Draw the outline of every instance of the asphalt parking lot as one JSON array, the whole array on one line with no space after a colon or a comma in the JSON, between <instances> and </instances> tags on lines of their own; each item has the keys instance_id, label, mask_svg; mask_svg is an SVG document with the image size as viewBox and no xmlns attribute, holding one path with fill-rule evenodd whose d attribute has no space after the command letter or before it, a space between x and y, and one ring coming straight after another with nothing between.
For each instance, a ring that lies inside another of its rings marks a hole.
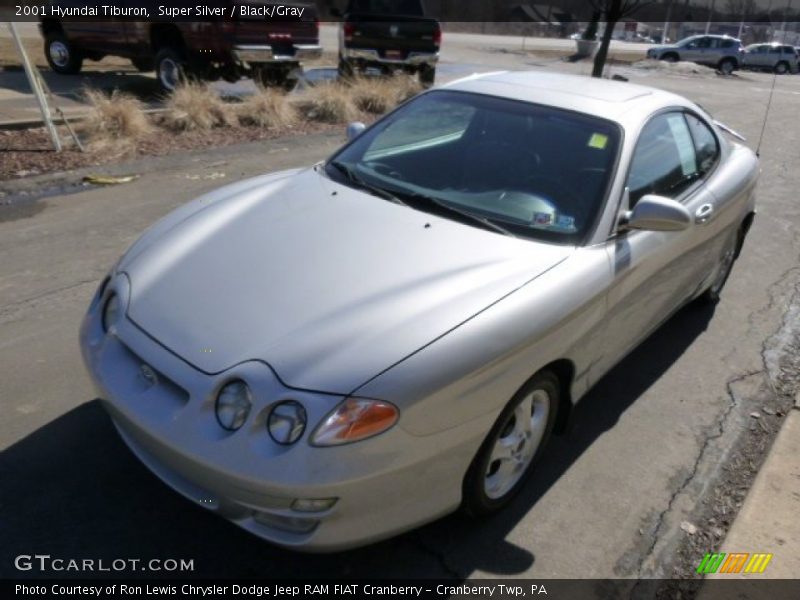
<instances>
[{"instance_id":1,"label":"asphalt parking lot","mask_svg":"<svg viewBox=\"0 0 800 600\"><path fill-rule=\"evenodd\" d=\"M757 219L717 309L689 306L675 316L599 383L577 408L574 431L551 443L533 479L505 512L476 522L456 515L366 549L330 555L308 556L274 548L183 499L160 483L127 451L93 396L79 356L77 334L80 318L98 282L115 259L148 225L174 207L221 183L271 170L309 164L329 154L343 138L330 135L291 139L131 164L141 177L128 185L37 198L36 189L23 201L0 210L0 397L5 414L0 432L0 540L0 575L22 575L11 566L16 553L45 553L55 556L193 559L197 576L322 577L646 577L668 576L686 534L680 523L698 521L737 444L751 431L751 411L779 403L793 391L796 373L786 367L796 340L800 243L800 172L796 142L800 137L800 76L778 77L764 136ZM674 76L617 66L614 73L688 96L745 136L753 148L759 138L773 78L764 74ZM463 65L485 60L476 68L532 68L528 55L474 51L463 55ZM588 66L550 62L535 67L582 72Z\"/></svg>"}]
</instances>

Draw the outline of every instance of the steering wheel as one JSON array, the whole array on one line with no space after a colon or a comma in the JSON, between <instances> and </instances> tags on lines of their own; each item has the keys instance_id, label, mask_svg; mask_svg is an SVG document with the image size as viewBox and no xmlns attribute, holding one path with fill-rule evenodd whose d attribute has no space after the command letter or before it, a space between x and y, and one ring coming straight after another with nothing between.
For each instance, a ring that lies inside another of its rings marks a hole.
<instances>
[{"instance_id":1,"label":"steering wheel","mask_svg":"<svg viewBox=\"0 0 800 600\"><path fill-rule=\"evenodd\" d=\"M405 176L394 167L386 163L379 161L367 161L368 167L381 175L400 180L405 180Z\"/></svg>"},{"instance_id":2,"label":"steering wheel","mask_svg":"<svg viewBox=\"0 0 800 600\"><path fill-rule=\"evenodd\" d=\"M527 193L542 195L555 204L559 213L563 213L572 214L577 217L582 217L584 213L583 207L581 204L581 194L574 186L572 182L567 182L550 177L537 174L529 177L526 183L528 187ZM581 214L573 214L577 212Z\"/></svg>"},{"instance_id":3,"label":"steering wheel","mask_svg":"<svg viewBox=\"0 0 800 600\"><path fill-rule=\"evenodd\" d=\"M467 189L475 188L474 182L471 186L470 181L475 182L474 178L480 177L487 189L502 187L502 181L524 181L525 174L538 171L541 165L541 158L537 153L529 149L515 145L509 142L497 139L480 141L470 146L467 152L467 156L462 166L462 188Z\"/></svg>"}]
</instances>

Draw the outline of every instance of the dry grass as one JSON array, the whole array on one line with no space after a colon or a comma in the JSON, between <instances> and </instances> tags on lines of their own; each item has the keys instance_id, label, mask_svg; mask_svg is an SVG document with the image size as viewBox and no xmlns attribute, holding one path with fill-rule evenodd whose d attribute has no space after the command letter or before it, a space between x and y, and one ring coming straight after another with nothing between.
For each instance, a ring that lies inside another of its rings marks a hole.
<instances>
[{"instance_id":1,"label":"dry grass","mask_svg":"<svg viewBox=\"0 0 800 600\"><path fill-rule=\"evenodd\" d=\"M270 129L282 129L289 128L295 124L298 117L296 109L284 92L266 88L259 88L258 93L245 98L241 104L235 105L235 111L241 124L245 126L252 126Z\"/></svg>"},{"instance_id":2,"label":"dry grass","mask_svg":"<svg viewBox=\"0 0 800 600\"><path fill-rule=\"evenodd\" d=\"M135 148L136 143L153 133L153 127L144 111L144 106L138 99L129 94L115 90L110 96L98 90L86 89L83 94L92 108L82 125L82 132L87 140L88 150L95 152L112 152L116 154L125 154Z\"/></svg>"},{"instance_id":3,"label":"dry grass","mask_svg":"<svg viewBox=\"0 0 800 600\"><path fill-rule=\"evenodd\" d=\"M391 77L356 77L352 79L330 83L321 83L310 87L297 96L297 105L304 116L311 120L328 123L339 123L348 122L358 118L359 113L379 115L391 110L399 104L420 92L422 88L417 78L405 75L398 75Z\"/></svg>"},{"instance_id":4,"label":"dry grass","mask_svg":"<svg viewBox=\"0 0 800 600\"><path fill-rule=\"evenodd\" d=\"M168 129L175 131L204 130L225 126L235 126L237 122L235 112L231 105L226 103L212 90L207 85L193 82L187 82L179 87L165 99L166 112L161 118L161 124Z\"/></svg>"},{"instance_id":5,"label":"dry grass","mask_svg":"<svg viewBox=\"0 0 800 600\"><path fill-rule=\"evenodd\" d=\"M310 120L325 123L340 123L352 121L358 117L358 110L353 101L352 96L346 85L338 83L321 83L310 87L305 90L297 97L296 104L303 116Z\"/></svg>"}]
</instances>

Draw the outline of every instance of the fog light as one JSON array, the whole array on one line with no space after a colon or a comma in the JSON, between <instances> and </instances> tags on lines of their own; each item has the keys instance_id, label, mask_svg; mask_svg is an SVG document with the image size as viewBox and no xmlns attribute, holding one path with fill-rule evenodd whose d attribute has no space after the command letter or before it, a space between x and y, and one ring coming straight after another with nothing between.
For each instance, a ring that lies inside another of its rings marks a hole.
<instances>
[{"instance_id":1,"label":"fog light","mask_svg":"<svg viewBox=\"0 0 800 600\"><path fill-rule=\"evenodd\" d=\"M338 500L338 498L324 498L320 499L297 499L292 503L291 508L296 511L301 512L309 512L309 513L326 511L334 506Z\"/></svg>"},{"instance_id":2,"label":"fog light","mask_svg":"<svg viewBox=\"0 0 800 600\"><path fill-rule=\"evenodd\" d=\"M247 385L242 380L238 380L226 384L220 391L216 401L216 416L219 423L224 429L232 431L238 430L245 422L249 413L252 403L251 393Z\"/></svg>"},{"instance_id":3,"label":"fog light","mask_svg":"<svg viewBox=\"0 0 800 600\"><path fill-rule=\"evenodd\" d=\"M318 525L320 521L317 519L302 517L287 516L259 511L253 515L255 521L263 525L284 531L295 533L308 533L314 530Z\"/></svg>"},{"instance_id":4,"label":"fog light","mask_svg":"<svg viewBox=\"0 0 800 600\"><path fill-rule=\"evenodd\" d=\"M302 435L305 429L307 420L306 412L301 404L293 400L287 400L279 403L272 408L267 421L268 431L273 440L282 445L287 445L295 443Z\"/></svg>"}]
</instances>

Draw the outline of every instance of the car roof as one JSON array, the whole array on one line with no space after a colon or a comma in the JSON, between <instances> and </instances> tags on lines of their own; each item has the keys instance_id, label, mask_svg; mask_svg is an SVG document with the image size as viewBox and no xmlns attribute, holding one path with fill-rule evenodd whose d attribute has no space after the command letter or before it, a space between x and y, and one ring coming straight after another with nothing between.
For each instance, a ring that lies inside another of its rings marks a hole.
<instances>
[{"instance_id":1,"label":"car roof","mask_svg":"<svg viewBox=\"0 0 800 600\"><path fill-rule=\"evenodd\" d=\"M467 77L444 85L440 89L477 93L561 108L612 120L624 125L641 112L652 112L666 106L694 106L681 96L649 87L605 79L536 71L506 71Z\"/></svg>"}]
</instances>

